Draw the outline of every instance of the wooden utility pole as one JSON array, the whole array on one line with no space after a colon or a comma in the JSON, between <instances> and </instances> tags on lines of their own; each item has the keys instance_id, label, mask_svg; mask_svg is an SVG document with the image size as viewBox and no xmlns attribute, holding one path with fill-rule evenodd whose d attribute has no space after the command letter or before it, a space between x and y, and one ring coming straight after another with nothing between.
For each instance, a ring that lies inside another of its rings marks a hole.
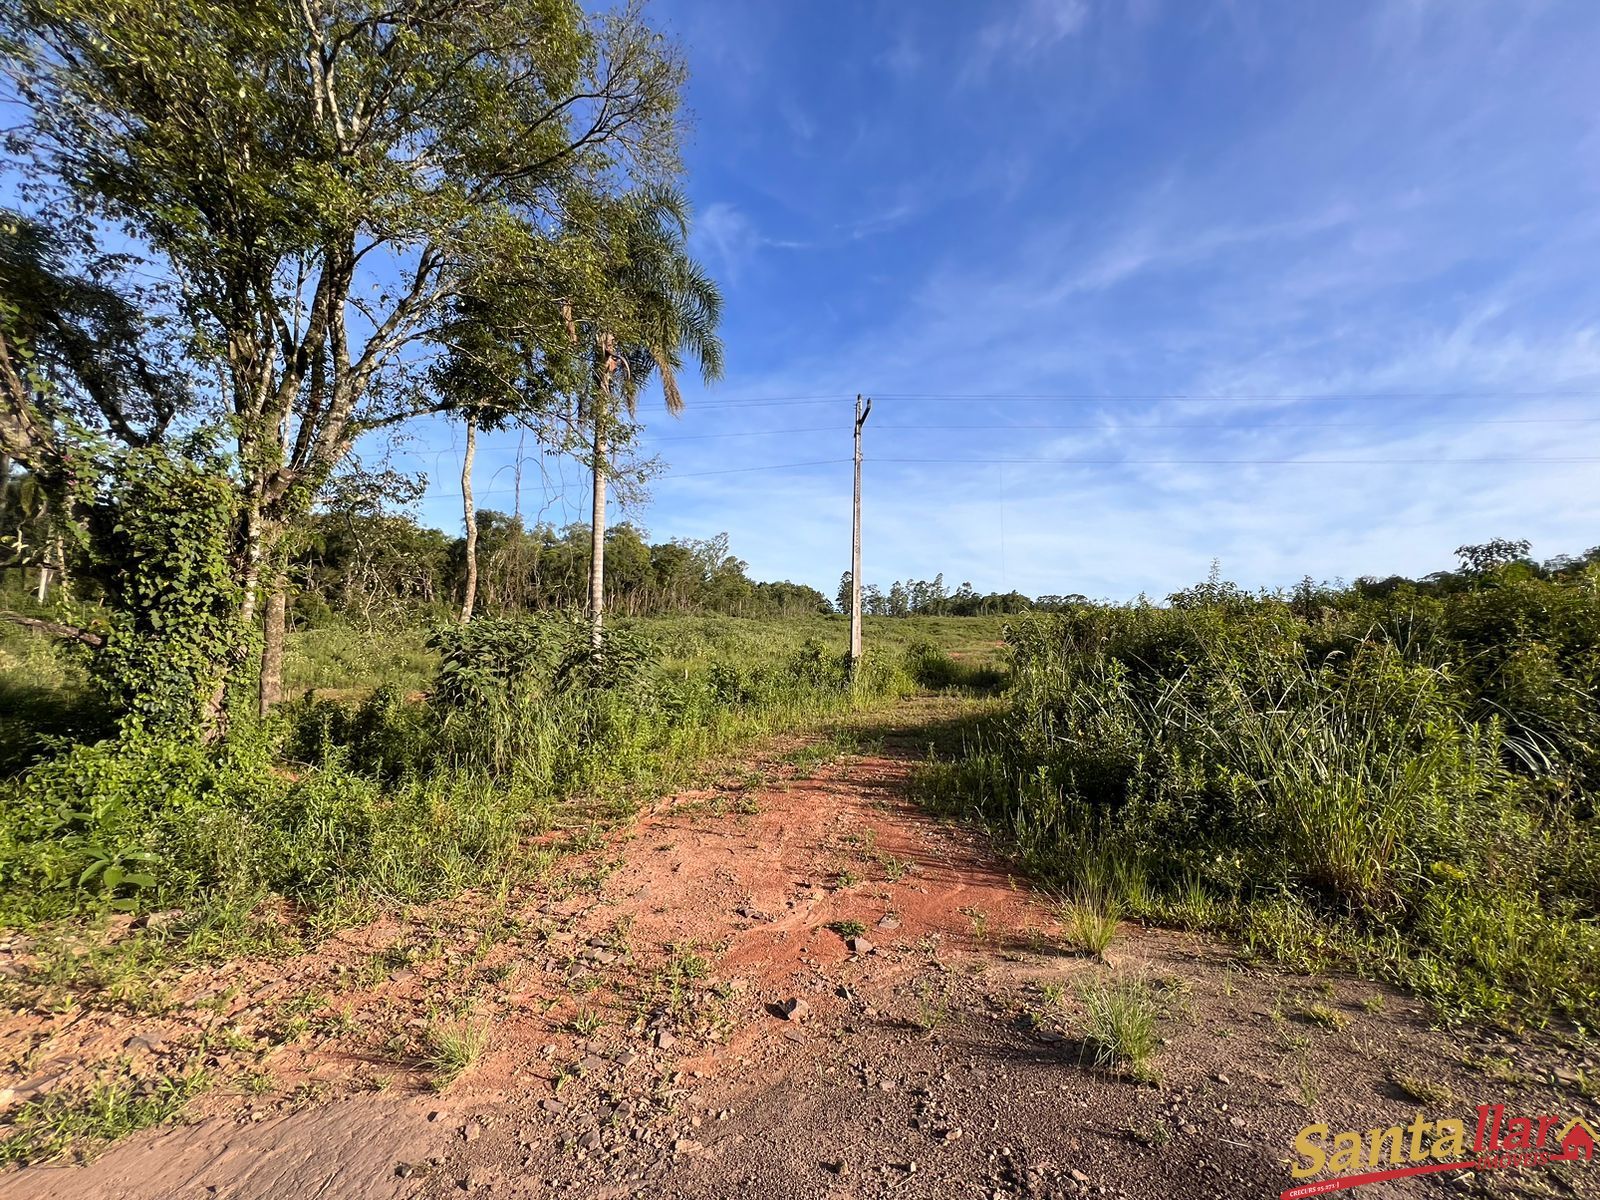
<instances>
[{"instance_id":1,"label":"wooden utility pole","mask_svg":"<svg viewBox=\"0 0 1600 1200\"><path fill-rule=\"evenodd\" d=\"M853 673L862 657L861 568L861 492L862 428L870 412L872 401L867 398L864 408L862 396L857 394L854 424L854 490L853 503L850 636L850 666Z\"/></svg>"},{"instance_id":2,"label":"wooden utility pole","mask_svg":"<svg viewBox=\"0 0 1600 1200\"><path fill-rule=\"evenodd\" d=\"M478 580L477 542L478 538L475 505L472 487L472 477L476 446L477 422L476 414L469 414L466 423L466 441L461 476L465 530L465 569L464 596L460 616L461 623L465 624L471 621L474 612Z\"/></svg>"}]
</instances>

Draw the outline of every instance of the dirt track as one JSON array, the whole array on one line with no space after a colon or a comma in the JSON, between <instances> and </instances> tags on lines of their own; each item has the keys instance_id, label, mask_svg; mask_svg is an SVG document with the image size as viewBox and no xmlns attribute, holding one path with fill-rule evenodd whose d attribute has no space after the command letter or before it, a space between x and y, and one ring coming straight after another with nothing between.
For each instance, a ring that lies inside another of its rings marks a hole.
<instances>
[{"instance_id":1,"label":"dirt track","mask_svg":"<svg viewBox=\"0 0 1600 1200\"><path fill-rule=\"evenodd\" d=\"M1357 980L1316 980L1244 968L1229 949L1199 936L1125 926L1104 964L1062 950L1052 911L972 830L931 820L906 799L908 773L947 702L911 702L876 753L843 757L805 774L775 757L725 788L678 797L547 884L512 894L487 946L480 918L493 899L479 896L344 935L287 967L244 964L236 1022L250 1016L249 1000L323 988L345 1018L270 1058L274 1092L256 1098L224 1090L195 1106L198 1124L135 1136L83 1167L36 1167L0 1179L9 1200L199 1197L287 1200L310 1197L715 1196L1274 1196L1288 1186L1292 1136L1313 1120L1351 1131L1407 1123L1419 1109L1467 1116L1479 1102L1597 1117L1597 1105L1551 1082L1583 1065L1555 1043L1432 1030L1418 1002ZM1158 1084L1139 1083L1096 1067L1079 1039L1078 981L1122 971L1147 975L1163 998ZM483 1057L440 1095L381 1049L425 1013L468 1008L494 1031ZM1600 1195L1600 1163L1409 1180L1360 1189L1357 1195ZM351 983L362 957L417 937L438 930L437 952L374 982ZM1403 1094L1396 1077L1427 1080L1451 1097L1423 1105ZM110 1018L82 1026L80 1044L130 1033ZM841 922L859 922L868 945L848 946ZM786 1021L776 1007L799 998L810 1011Z\"/></svg>"}]
</instances>

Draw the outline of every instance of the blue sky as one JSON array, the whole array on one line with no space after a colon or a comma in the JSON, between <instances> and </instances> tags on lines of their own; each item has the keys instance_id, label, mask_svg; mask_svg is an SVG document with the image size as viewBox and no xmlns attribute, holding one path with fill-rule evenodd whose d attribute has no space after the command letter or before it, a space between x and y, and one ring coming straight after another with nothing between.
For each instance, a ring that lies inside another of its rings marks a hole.
<instances>
[{"instance_id":1,"label":"blue sky","mask_svg":"<svg viewBox=\"0 0 1600 1200\"><path fill-rule=\"evenodd\" d=\"M659 538L727 533L756 578L795 578L831 593L849 557L849 399L859 390L877 398L867 435L864 577L874 582L939 573L985 590L1157 597L1204 576L1211 558L1244 585L1443 569L1460 542L1526 536L1541 557L1600 544L1600 464L1547 461L1600 455L1600 5L1586 2L1477 4L1462 0L1321 4L1066 0L952 4L668 1L650 12L682 45L692 70L688 189L698 211L694 247L725 288L727 377L713 388L689 387L687 414L674 421L650 397L645 445L669 465L633 518ZM528 449L520 506L557 523L585 518L582 471ZM425 516L452 528L456 437L441 427L411 448L432 476ZM515 434L480 446L478 484L483 506L511 509ZM812 462L826 465L722 474L735 468Z\"/></svg>"}]
</instances>

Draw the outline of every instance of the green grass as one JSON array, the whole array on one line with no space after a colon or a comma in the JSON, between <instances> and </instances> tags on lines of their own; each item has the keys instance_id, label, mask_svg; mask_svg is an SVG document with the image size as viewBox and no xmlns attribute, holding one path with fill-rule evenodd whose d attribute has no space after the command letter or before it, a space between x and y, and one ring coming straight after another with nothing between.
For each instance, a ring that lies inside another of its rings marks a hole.
<instances>
[{"instance_id":1,"label":"green grass","mask_svg":"<svg viewBox=\"0 0 1600 1200\"><path fill-rule=\"evenodd\" d=\"M435 1087L442 1090L466 1072L480 1056L488 1043L488 1027L484 1024L463 1019L435 1022L425 1031L423 1063L433 1074Z\"/></svg>"},{"instance_id":2,"label":"green grass","mask_svg":"<svg viewBox=\"0 0 1600 1200\"><path fill-rule=\"evenodd\" d=\"M1141 1080L1153 1079L1152 1060L1160 1043L1157 1029L1158 1007L1154 991L1147 982L1136 977L1125 977L1087 982L1080 989L1079 998L1084 1007L1084 1041L1093 1050L1095 1064L1103 1068L1119 1070Z\"/></svg>"},{"instance_id":3,"label":"green grass","mask_svg":"<svg viewBox=\"0 0 1600 1200\"><path fill-rule=\"evenodd\" d=\"M1063 903L1057 911L1068 944L1093 956L1102 958L1116 935L1120 917L1120 906L1116 899L1102 892L1087 891Z\"/></svg>"},{"instance_id":4,"label":"green grass","mask_svg":"<svg viewBox=\"0 0 1600 1200\"><path fill-rule=\"evenodd\" d=\"M57 1093L18 1106L9 1113L5 1138L0 1143L0 1164L19 1164L48 1161L70 1155L85 1158L96 1146L176 1118L192 1098L210 1085L210 1076L197 1069L185 1075L156 1079L152 1090L125 1073L98 1081L82 1091Z\"/></svg>"},{"instance_id":5,"label":"green grass","mask_svg":"<svg viewBox=\"0 0 1600 1200\"><path fill-rule=\"evenodd\" d=\"M901 696L914 687L888 637L853 682L842 668L843 625L825 621L778 623L676 618L617 625L612 677L597 686L565 684L555 668L571 625L488 621L468 650L447 661L400 634L384 639L383 662L370 672L349 657L366 644L316 630L291 640L307 686L339 682L338 697L292 702L269 730L245 729L221 748L132 736L72 747L0 785L6 804L0 823L0 923L32 923L104 908L185 910L184 929L237 927L266 895L292 899L314 937L391 904L450 894L518 868L517 846L529 835L626 819L645 798L696 782L708 765L771 733L822 727ZM393 681L426 661L438 680L421 701ZM382 676L391 681L359 700L352 695ZM813 637L817 630L841 640L837 648Z\"/></svg>"},{"instance_id":6,"label":"green grass","mask_svg":"<svg viewBox=\"0 0 1600 1200\"><path fill-rule=\"evenodd\" d=\"M1003 705L937 746L915 780L918 798L933 811L989 822L1035 878L1070 895L1089 888L1114 897L1135 917L1235 936L1248 955L1313 973L1337 966L1405 985L1426 995L1447 1019L1491 1019L1513 1025L1564 1016L1590 1023L1600 1007L1600 725L1600 591L1588 581L1525 581L1440 596L1331 593L1310 617L1280 597L1251 597L1219 585L1177 597L1174 605L1093 606L1011 622L1013 672Z\"/></svg>"}]
</instances>

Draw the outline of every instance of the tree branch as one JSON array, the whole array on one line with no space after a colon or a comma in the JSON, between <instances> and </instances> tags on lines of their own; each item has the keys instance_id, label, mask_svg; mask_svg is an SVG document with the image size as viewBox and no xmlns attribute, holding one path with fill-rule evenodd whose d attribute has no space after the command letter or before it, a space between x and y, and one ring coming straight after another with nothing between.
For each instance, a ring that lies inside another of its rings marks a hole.
<instances>
[{"instance_id":1,"label":"tree branch","mask_svg":"<svg viewBox=\"0 0 1600 1200\"><path fill-rule=\"evenodd\" d=\"M105 640L102 635L81 628L47 620L28 617L10 610L0 610L0 619L13 624L61 638L78 641L86 645L97 648L103 645Z\"/></svg>"}]
</instances>

